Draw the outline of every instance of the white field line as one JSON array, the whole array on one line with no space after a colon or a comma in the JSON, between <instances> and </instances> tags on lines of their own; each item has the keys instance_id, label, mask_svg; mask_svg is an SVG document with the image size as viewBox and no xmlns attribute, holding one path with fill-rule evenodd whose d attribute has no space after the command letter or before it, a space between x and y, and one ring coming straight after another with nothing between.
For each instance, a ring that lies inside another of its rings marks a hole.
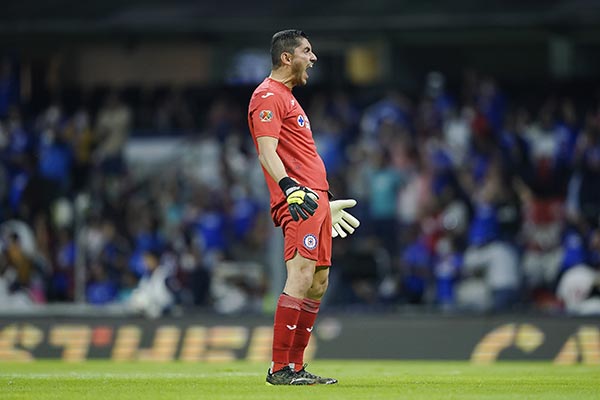
<instances>
[{"instance_id":1,"label":"white field line","mask_svg":"<svg viewBox=\"0 0 600 400\"><path fill-rule=\"evenodd\" d=\"M58 378L67 379L102 379L106 378L127 379L154 379L158 378L177 379L212 378L246 377L261 376L264 374L258 373L236 372L195 373L140 373L127 373L129 372L115 373L83 372L57 372L55 373L0 373L0 378L22 379L54 379Z\"/></svg>"}]
</instances>

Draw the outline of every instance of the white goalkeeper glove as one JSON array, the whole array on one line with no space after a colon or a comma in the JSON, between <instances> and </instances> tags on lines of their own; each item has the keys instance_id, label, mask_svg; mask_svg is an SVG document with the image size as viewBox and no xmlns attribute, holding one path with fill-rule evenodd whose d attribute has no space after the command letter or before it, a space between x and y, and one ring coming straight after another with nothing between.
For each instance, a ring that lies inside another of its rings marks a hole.
<instances>
[{"instance_id":1,"label":"white goalkeeper glove","mask_svg":"<svg viewBox=\"0 0 600 400\"><path fill-rule=\"evenodd\" d=\"M334 200L329 202L330 206L332 221L332 237L336 237L339 236L343 238L347 237L348 234L354 233L355 229L360 225L360 221L345 210L346 208L350 208L356 206L356 200L352 199L344 199L342 200Z\"/></svg>"}]
</instances>

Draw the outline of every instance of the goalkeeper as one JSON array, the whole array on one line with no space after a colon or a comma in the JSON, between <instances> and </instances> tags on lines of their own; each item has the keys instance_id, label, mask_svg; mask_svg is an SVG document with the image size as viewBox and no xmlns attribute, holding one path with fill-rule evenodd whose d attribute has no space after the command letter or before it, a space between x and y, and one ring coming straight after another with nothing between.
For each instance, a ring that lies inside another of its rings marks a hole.
<instances>
[{"instance_id":1,"label":"goalkeeper","mask_svg":"<svg viewBox=\"0 0 600 400\"><path fill-rule=\"evenodd\" d=\"M306 371L303 358L323 296L327 288L331 256L332 234L344 237L358 226L358 221L343 210L353 205L354 201L332 201L330 209L325 166L317 152L308 117L292 93L293 87L307 84L309 70L317 60L307 36L300 30L287 30L274 34L271 44L272 72L255 90L251 98L248 111L248 123L270 194L271 215L276 226L281 226L284 237L284 257L287 273L287 277L283 291L278 300L274 318L272 353L272 362L267 374L266 383L273 385L305 385L338 383L336 379L321 377Z\"/></svg>"}]
</instances>

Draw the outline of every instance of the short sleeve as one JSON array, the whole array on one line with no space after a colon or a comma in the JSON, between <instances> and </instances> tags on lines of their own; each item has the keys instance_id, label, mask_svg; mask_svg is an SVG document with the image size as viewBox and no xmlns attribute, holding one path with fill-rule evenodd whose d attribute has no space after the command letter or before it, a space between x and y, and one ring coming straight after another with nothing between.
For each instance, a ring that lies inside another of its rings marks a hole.
<instances>
[{"instance_id":1,"label":"short sleeve","mask_svg":"<svg viewBox=\"0 0 600 400\"><path fill-rule=\"evenodd\" d=\"M280 94L276 94L272 92L265 91L264 93L258 93L255 98L250 117L253 128L253 132L255 137L267 136L279 138L285 111L283 105L284 104Z\"/></svg>"}]
</instances>

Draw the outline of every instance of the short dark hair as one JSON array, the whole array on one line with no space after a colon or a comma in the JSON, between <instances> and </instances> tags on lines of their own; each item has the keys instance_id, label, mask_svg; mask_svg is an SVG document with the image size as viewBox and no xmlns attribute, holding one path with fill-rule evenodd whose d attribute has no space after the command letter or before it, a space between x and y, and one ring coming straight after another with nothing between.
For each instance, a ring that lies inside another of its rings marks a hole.
<instances>
[{"instance_id":1,"label":"short dark hair","mask_svg":"<svg viewBox=\"0 0 600 400\"><path fill-rule=\"evenodd\" d=\"M302 38L308 39L308 37L302 30L291 29L278 32L273 35L271 42L271 51L272 67L279 67L281 62L280 56L284 52L293 53L295 48L299 46Z\"/></svg>"}]
</instances>

